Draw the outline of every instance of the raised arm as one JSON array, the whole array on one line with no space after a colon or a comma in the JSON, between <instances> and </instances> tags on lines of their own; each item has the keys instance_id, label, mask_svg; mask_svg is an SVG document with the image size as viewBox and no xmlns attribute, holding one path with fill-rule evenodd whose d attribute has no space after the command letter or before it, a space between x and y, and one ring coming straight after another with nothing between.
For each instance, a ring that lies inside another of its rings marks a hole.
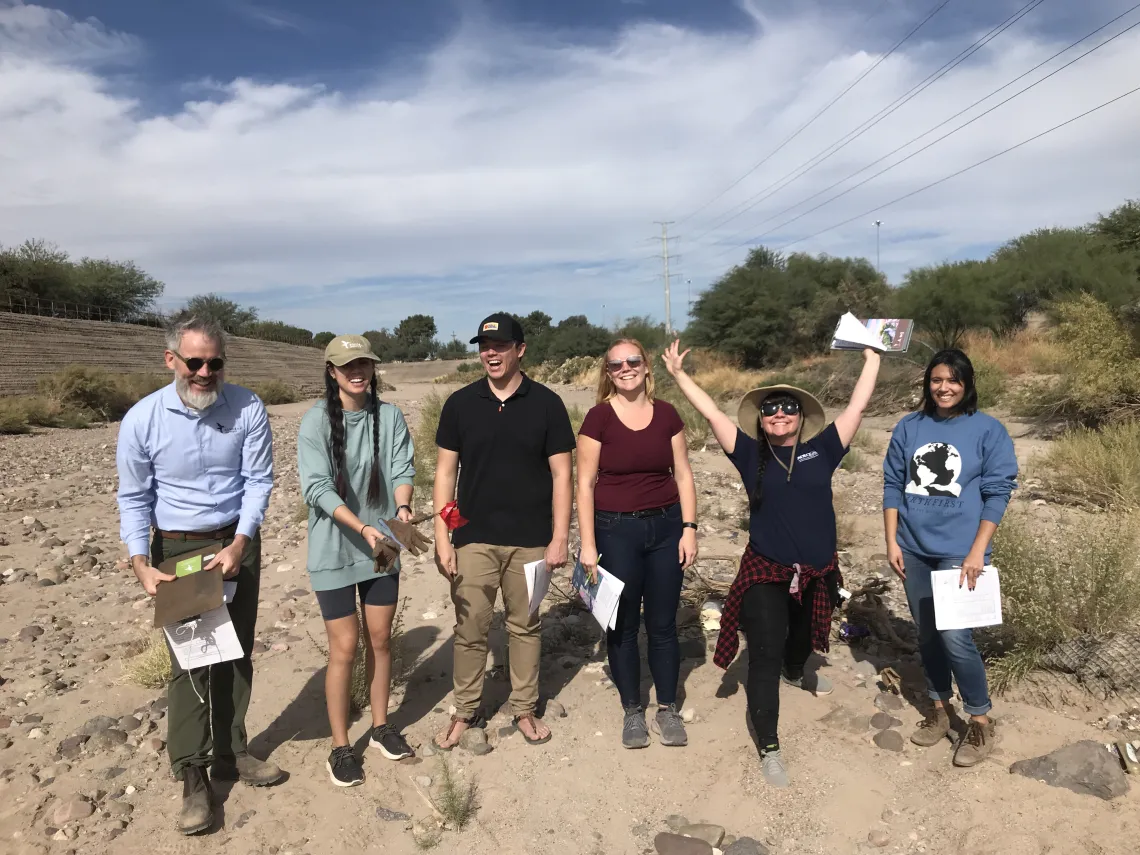
<instances>
[{"instance_id":1,"label":"raised arm","mask_svg":"<svg viewBox=\"0 0 1140 855\"><path fill-rule=\"evenodd\" d=\"M686 398L709 424L721 448L728 454L732 454L735 449L737 434L737 426L718 406L715 401L688 376L683 367L683 359L690 351L679 352L679 340L675 340L666 350L662 357L667 370L674 379L679 389Z\"/></svg>"},{"instance_id":2,"label":"raised arm","mask_svg":"<svg viewBox=\"0 0 1140 855\"><path fill-rule=\"evenodd\" d=\"M869 402L874 390L881 361L880 353L870 348L863 349L864 365L857 381L848 405L835 420L835 425L844 448L848 447L859 429L864 411Z\"/></svg>"}]
</instances>

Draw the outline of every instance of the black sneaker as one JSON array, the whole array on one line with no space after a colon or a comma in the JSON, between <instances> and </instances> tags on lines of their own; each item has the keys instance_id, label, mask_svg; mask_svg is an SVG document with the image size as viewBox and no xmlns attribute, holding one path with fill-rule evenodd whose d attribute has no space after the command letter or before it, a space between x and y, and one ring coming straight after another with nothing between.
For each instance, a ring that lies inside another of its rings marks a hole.
<instances>
[{"instance_id":1,"label":"black sneaker","mask_svg":"<svg viewBox=\"0 0 1140 855\"><path fill-rule=\"evenodd\" d=\"M400 733L391 724L383 724L372 729L369 745L380 750L384 757L390 760L400 760L414 755L412 748Z\"/></svg>"},{"instance_id":2,"label":"black sneaker","mask_svg":"<svg viewBox=\"0 0 1140 855\"><path fill-rule=\"evenodd\" d=\"M326 764L332 783L339 787L352 787L364 783L364 772L361 762L356 756L351 746L341 746L333 749Z\"/></svg>"}]
</instances>

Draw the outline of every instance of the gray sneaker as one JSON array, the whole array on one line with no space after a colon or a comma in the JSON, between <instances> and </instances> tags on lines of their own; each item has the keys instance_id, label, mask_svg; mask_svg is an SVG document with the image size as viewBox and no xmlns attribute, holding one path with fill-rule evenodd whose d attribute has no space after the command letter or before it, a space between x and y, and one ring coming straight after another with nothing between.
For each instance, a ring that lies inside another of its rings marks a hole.
<instances>
[{"instance_id":1,"label":"gray sneaker","mask_svg":"<svg viewBox=\"0 0 1140 855\"><path fill-rule=\"evenodd\" d=\"M625 713L622 734L622 743L625 748L630 749L645 748L649 743L649 734L644 712L639 706L626 708Z\"/></svg>"},{"instance_id":2,"label":"gray sneaker","mask_svg":"<svg viewBox=\"0 0 1140 855\"><path fill-rule=\"evenodd\" d=\"M790 678L786 672L782 672L782 681L789 685L812 693L817 696L830 694L833 690L833 686L829 680L815 672L806 672L800 677L796 679Z\"/></svg>"},{"instance_id":3,"label":"gray sneaker","mask_svg":"<svg viewBox=\"0 0 1140 855\"><path fill-rule=\"evenodd\" d=\"M685 746L687 742L687 736L681 716L678 711L675 704L658 708L655 717L655 730L659 735L661 744L667 746Z\"/></svg>"},{"instance_id":4,"label":"gray sneaker","mask_svg":"<svg viewBox=\"0 0 1140 855\"><path fill-rule=\"evenodd\" d=\"M786 788L789 784L786 767L779 748L761 753L761 762L763 775L768 784L777 788Z\"/></svg>"}]
</instances>

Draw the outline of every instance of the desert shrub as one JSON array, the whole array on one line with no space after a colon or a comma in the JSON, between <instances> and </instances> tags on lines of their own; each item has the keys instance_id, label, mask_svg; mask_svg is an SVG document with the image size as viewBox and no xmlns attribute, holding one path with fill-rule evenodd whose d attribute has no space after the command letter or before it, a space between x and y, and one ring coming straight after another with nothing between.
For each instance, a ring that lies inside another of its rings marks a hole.
<instances>
[{"instance_id":1,"label":"desert shrub","mask_svg":"<svg viewBox=\"0 0 1140 855\"><path fill-rule=\"evenodd\" d=\"M863 453L856 448L852 447L844 457L841 463L841 468L847 471L856 472L868 469L869 465Z\"/></svg>"},{"instance_id":2,"label":"desert shrub","mask_svg":"<svg viewBox=\"0 0 1140 855\"><path fill-rule=\"evenodd\" d=\"M301 395L297 389L287 384L277 380L269 380L251 383L247 387L257 395L265 405L274 405L295 403L301 399Z\"/></svg>"},{"instance_id":3,"label":"desert shrub","mask_svg":"<svg viewBox=\"0 0 1140 855\"><path fill-rule=\"evenodd\" d=\"M668 402L674 406L685 425L686 439L689 448L693 450L704 449L711 437L711 429L704 418L674 386L663 391L659 391L657 397Z\"/></svg>"},{"instance_id":4,"label":"desert shrub","mask_svg":"<svg viewBox=\"0 0 1140 855\"><path fill-rule=\"evenodd\" d=\"M586 415L586 411L581 407L577 405L573 405L567 410L572 426L574 434L577 435L580 430Z\"/></svg>"},{"instance_id":5,"label":"desert shrub","mask_svg":"<svg viewBox=\"0 0 1140 855\"><path fill-rule=\"evenodd\" d=\"M415 460L416 473L414 481L416 489L425 491L429 503L434 482L436 463L436 445L435 440L442 408L446 400L445 396L433 391L421 401L419 417L413 432L413 438L416 451Z\"/></svg>"},{"instance_id":6,"label":"desert shrub","mask_svg":"<svg viewBox=\"0 0 1140 855\"><path fill-rule=\"evenodd\" d=\"M981 357L971 356L975 371L975 384L978 397L978 405L980 409L985 410L994 408L999 404L1004 396L1007 386L1006 376L998 366Z\"/></svg>"},{"instance_id":7,"label":"desert shrub","mask_svg":"<svg viewBox=\"0 0 1140 855\"><path fill-rule=\"evenodd\" d=\"M124 385L113 375L102 369L81 365L71 365L41 379L37 383L40 394L59 402L66 409L95 414L105 420L119 419L134 402Z\"/></svg>"},{"instance_id":8,"label":"desert shrub","mask_svg":"<svg viewBox=\"0 0 1140 855\"><path fill-rule=\"evenodd\" d=\"M165 687L170 680L172 669L169 651L163 633L158 630L147 635L145 639L129 648L130 657L124 663L125 672L129 680L135 684L144 688L157 689Z\"/></svg>"},{"instance_id":9,"label":"desert shrub","mask_svg":"<svg viewBox=\"0 0 1140 855\"><path fill-rule=\"evenodd\" d=\"M171 381L171 376L145 373L129 373L131 374L114 375L114 380L123 391L126 397L132 404L168 385Z\"/></svg>"},{"instance_id":10,"label":"desert shrub","mask_svg":"<svg viewBox=\"0 0 1140 855\"><path fill-rule=\"evenodd\" d=\"M866 429L860 428L852 440L851 447L870 454L878 454L882 452L882 447L878 440Z\"/></svg>"},{"instance_id":11,"label":"desert shrub","mask_svg":"<svg viewBox=\"0 0 1140 855\"><path fill-rule=\"evenodd\" d=\"M1061 419L1091 427L1140 417L1140 373L1136 371L1137 357L1132 336L1108 306L1086 294L1075 300L1059 303L1056 310L1060 321L1052 337L1063 358L1058 378L1030 386L1019 396L1017 410L1022 415Z\"/></svg>"},{"instance_id":12,"label":"desert shrub","mask_svg":"<svg viewBox=\"0 0 1140 855\"><path fill-rule=\"evenodd\" d=\"M596 383L599 358L595 356L576 356L559 363L544 363L527 370L528 376L537 381L545 384L571 384L579 381L579 378L589 378L587 383L582 385L592 385Z\"/></svg>"},{"instance_id":13,"label":"desert shrub","mask_svg":"<svg viewBox=\"0 0 1140 855\"><path fill-rule=\"evenodd\" d=\"M483 371L482 363L478 361L461 362L451 373L435 378L433 382L439 384L466 383L472 382L477 379L482 375Z\"/></svg>"},{"instance_id":14,"label":"desert shrub","mask_svg":"<svg viewBox=\"0 0 1140 855\"><path fill-rule=\"evenodd\" d=\"M1140 515L1119 513L1101 514L1063 524L1059 529L1045 529L1026 516L1010 512L995 535L993 563L1000 570L1003 605L1003 623L983 634L995 642L998 656L990 671L995 690L1002 691L1040 663L1043 657L1060 644L1078 638L1103 637L1120 630L1134 629L1140 614Z\"/></svg>"},{"instance_id":15,"label":"desert shrub","mask_svg":"<svg viewBox=\"0 0 1140 855\"><path fill-rule=\"evenodd\" d=\"M1108 425L1100 430L1079 428L1062 435L1052 446L1035 473L1047 491L1060 501L1106 508L1130 510L1140 509L1140 421L1130 420Z\"/></svg>"},{"instance_id":16,"label":"desert shrub","mask_svg":"<svg viewBox=\"0 0 1140 855\"><path fill-rule=\"evenodd\" d=\"M26 410L21 405L19 399L9 398L0 399L0 434L24 434L30 432L31 428L28 422Z\"/></svg>"},{"instance_id":17,"label":"desert shrub","mask_svg":"<svg viewBox=\"0 0 1140 855\"><path fill-rule=\"evenodd\" d=\"M988 331L972 331L966 334L963 340L963 348L975 362L981 361L993 366L1008 378L1028 374L1053 374L1064 361L1055 342L1050 337L1025 329L1010 334L998 335Z\"/></svg>"}]
</instances>

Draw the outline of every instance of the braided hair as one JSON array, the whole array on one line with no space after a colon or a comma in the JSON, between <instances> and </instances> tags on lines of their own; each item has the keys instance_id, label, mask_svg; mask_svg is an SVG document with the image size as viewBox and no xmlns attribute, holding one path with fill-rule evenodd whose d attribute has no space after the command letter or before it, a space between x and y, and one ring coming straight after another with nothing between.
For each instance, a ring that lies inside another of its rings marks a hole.
<instances>
[{"instance_id":1,"label":"braided hair","mask_svg":"<svg viewBox=\"0 0 1140 855\"><path fill-rule=\"evenodd\" d=\"M326 370L325 376L326 408L330 430L330 439L334 476L334 485L337 495L344 499L347 494L344 415L339 386L331 370ZM379 467L379 406L377 378L374 373L371 383L371 400L373 455L367 497L369 504L376 505L380 502L381 487Z\"/></svg>"}]
</instances>

